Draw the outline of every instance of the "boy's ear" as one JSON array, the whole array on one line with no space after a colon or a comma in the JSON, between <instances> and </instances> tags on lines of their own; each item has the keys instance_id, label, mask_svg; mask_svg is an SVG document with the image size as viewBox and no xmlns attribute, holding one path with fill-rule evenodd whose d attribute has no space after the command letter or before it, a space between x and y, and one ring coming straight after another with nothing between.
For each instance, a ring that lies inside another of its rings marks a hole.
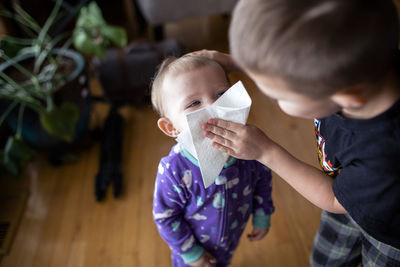
<instances>
[{"instance_id":1,"label":"boy's ear","mask_svg":"<svg viewBox=\"0 0 400 267\"><path fill-rule=\"evenodd\" d=\"M173 137L177 137L178 133L178 132L174 127L172 123L168 118L164 117L161 117L157 122L157 124L159 128L162 132L168 136Z\"/></svg>"},{"instance_id":2,"label":"boy's ear","mask_svg":"<svg viewBox=\"0 0 400 267\"><path fill-rule=\"evenodd\" d=\"M348 88L347 88L336 93L331 97L332 100L339 105L344 108L350 109L354 109L361 108L366 102L366 98L363 93L366 88L361 85L357 85L359 86L355 86Z\"/></svg>"}]
</instances>

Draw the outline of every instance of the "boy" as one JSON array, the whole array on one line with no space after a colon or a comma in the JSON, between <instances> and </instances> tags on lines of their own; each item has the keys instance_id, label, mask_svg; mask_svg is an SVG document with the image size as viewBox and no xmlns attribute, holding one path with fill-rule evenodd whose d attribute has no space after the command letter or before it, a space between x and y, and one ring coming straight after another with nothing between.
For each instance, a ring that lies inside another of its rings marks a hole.
<instances>
[{"instance_id":1,"label":"boy","mask_svg":"<svg viewBox=\"0 0 400 267\"><path fill-rule=\"evenodd\" d=\"M271 173L268 169L256 161L248 161L229 158L214 184L204 189L198 161L181 145L177 143L171 150L168 156L161 159L159 166L155 185L153 207L153 216L161 236L168 244L172 251L172 260L173 266L225 266L229 265L233 252L237 246L250 214L253 213L253 232L248 236L251 241L261 239L267 234L270 223L270 216L274 209L271 197ZM230 86L225 73L221 66L213 60L197 56L185 56L181 58L170 58L164 61L157 74L152 87L152 102L155 109L160 115L157 126L167 135L175 138L187 127L186 118L187 114L208 106L215 102Z\"/></svg>"},{"instance_id":2,"label":"boy","mask_svg":"<svg viewBox=\"0 0 400 267\"><path fill-rule=\"evenodd\" d=\"M268 166L300 193L323 210L320 228L315 238L311 259L312 266L356 266L360 263L370 266L400 266L400 163L400 89L398 71L398 21L395 7L390 0L302 0L241 0L234 11L230 31L231 52L235 61L257 84L261 91L277 101L282 110L288 114L306 118L315 118L315 127L319 149L319 157L323 172L296 159L254 126L245 126L221 120L211 119L203 127L205 136L211 138L215 147L235 157L249 160L255 159ZM216 59L228 69L232 69L233 60L228 55L212 51L203 51L197 53Z\"/></svg>"}]
</instances>

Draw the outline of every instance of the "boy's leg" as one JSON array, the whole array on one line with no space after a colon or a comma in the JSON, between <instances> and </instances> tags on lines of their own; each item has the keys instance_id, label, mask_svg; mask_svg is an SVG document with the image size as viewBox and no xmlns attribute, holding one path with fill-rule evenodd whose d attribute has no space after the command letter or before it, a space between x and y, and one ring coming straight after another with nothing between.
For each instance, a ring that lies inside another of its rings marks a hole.
<instances>
[{"instance_id":1,"label":"boy's leg","mask_svg":"<svg viewBox=\"0 0 400 267\"><path fill-rule=\"evenodd\" d=\"M324 211L322 211L320 226L317 234L314 240L311 257L311 266L342 266L340 267L349 266L357 266L361 261L361 231L353 224L351 219L347 215L341 214L335 214Z\"/></svg>"},{"instance_id":2,"label":"boy's leg","mask_svg":"<svg viewBox=\"0 0 400 267\"><path fill-rule=\"evenodd\" d=\"M379 267L382 266L390 266L394 267L396 266L400 266L400 250L383 243L367 235L363 235L362 248L362 260L363 266Z\"/></svg>"}]
</instances>

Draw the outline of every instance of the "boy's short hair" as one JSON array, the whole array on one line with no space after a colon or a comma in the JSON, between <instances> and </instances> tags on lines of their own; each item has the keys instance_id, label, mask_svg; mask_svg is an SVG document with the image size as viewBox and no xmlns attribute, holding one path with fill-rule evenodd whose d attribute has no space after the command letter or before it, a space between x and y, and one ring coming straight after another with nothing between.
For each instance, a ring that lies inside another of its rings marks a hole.
<instances>
[{"instance_id":1,"label":"boy's short hair","mask_svg":"<svg viewBox=\"0 0 400 267\"><path fill-rule=\"evenodd\" d=\"M288 85L291 90L316 98L327 96L347 87L359 84L373 84L379 82L388 71L394 66L398 52L398 20L396 8L391 0L240 0L234 11L229 33L231 52L235 60L241 67L257 73L280 78Z\"/></svg>"},{"instance_id":2,"label":"boy's short hair","mask_svg":"<svg viewBox=\"0 0 400 267\"><path fill-rule=\"evenodd\" d=\"M166 75L168 74L175 75L202 67L212 65L220 66L217 62L209 58L195 55L188 54L179 58L173 57L169 57L164 60L159 67L156 73L151 86L151 99L154 110L162 117L165 117L165 108L163 108L162 97L163 83Z\"/></svg>"}]
</instances>

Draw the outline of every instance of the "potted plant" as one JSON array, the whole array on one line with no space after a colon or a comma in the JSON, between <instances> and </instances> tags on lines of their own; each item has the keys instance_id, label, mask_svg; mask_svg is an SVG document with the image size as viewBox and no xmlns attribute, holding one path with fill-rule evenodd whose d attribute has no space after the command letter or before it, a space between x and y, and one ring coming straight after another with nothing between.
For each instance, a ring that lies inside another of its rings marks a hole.
<instances>
[{"instance_id":1,"label":"potted plant","mask_svg":"<svg viewBox=\"0 0 400 267\"><path fill-rule=\"evenodd\" d=\"M105 47L111 44L121 46L126 44L126 35L124 30L106 24L97 5L93 2L86 7L82 8L73 33L64 33L51 37L48 30L60 19L60 8L63 0L58 0L42 28L27 12L17 5L14 6L15 13L1 11L2 16L13 17L28 34L29 38L19 38L8 36L0 36L0 58L4 61L0 66L0 128L3 123L7 122L14 131L15 135L9 136L4 148L0 150L0 164L9 172L15 175L19 174L24 162L30 159L33 153L32 147L49 149L63 146L75 140L85 131L88 125L90 114L90 103L82 96L87 95L87 78L85 72L85 64L82 54L69 48L73 42L78 50L87 54L94 54L101 57ZM16 56L12 54L18 46L22 47ZM86 18L91 18L90 24Z\"/></svg>"}]
</instances>

